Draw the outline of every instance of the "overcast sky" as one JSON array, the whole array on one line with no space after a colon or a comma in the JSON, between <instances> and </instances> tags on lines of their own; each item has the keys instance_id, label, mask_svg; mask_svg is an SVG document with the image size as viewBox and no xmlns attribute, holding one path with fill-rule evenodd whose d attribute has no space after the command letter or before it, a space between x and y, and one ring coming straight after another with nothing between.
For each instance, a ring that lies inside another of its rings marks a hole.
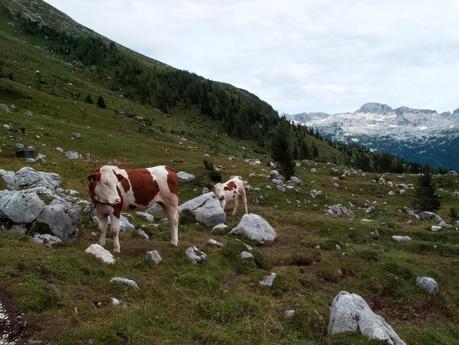
<instances>
[{"instance_id":1,"label":"overcast sky","mask_svg":"<svg viewBox=\"0 0 459 345\"><path fill-rule=\"evenodd\" d=\"M82 24L130 48L175 67L194 72L207 78L227 82L250 91L267 101L279 112L294 113L309 111L339 112L356 110L362 103L375 101L397 106L403 105L436 109L440 111L452 110L459 107L459 1L455 0L283 0L46 0Z\"/></svg>"}]
</instances>

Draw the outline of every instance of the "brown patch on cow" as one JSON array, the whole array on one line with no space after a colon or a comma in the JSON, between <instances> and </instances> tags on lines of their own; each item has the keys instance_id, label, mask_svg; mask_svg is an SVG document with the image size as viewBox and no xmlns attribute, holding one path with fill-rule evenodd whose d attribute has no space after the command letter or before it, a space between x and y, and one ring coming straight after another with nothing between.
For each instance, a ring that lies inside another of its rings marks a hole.
<instances>
[{"instance_id":1,"label":"brown patch on cow","mask_svg":"<svg viewBox=\"0 0 459 345\"><path fill-rule=\"evenodd\" d=\"M98 181L100 181L101 176L100 169L101 168L97 168L92 175L88 176L89 185L88 186L90 196L92 200L94 200L95 194L95 188Z\"/></svg>"},{"instance_id":2,"label":"brown patch on cow","mask_svg":"<svg viewBox=\"0 0 459 345\"><path fill-rule=\"evenodd\" d=\"M179 181L177 175L175 171L172 167L168 166L165 167L168 173L167 178L167 182L169 189L171 192L172 193L178 195L179 191Z\"/></svg>"},{"instance_id":3,"label":"brown patch on cow","mask_svg":"<svg viewBox=\"0 0 459 345\"><path fill-rule=\"evenodd\" d=\"M112 206L114 210L113 213L115 217L120 218L121 211L123 207L123 199L121 191L118 186L117 188L118 196L119 196L121 200L119 204Z\"/></svg>"},{"instance_id":4,"label":"brown patch on cow","mask_svg":"<svg viewBox=\"0 0 459 345\"><path fill-rule=\"evenodd\" d=\"M229 191L237 189L237 188L236 184L232 181L231 181L225 185L224 190Z\"/></svg>"},{"instance_id":5,"label":"brown patch on cow","mask_svg":"<svg viewBox=\"0 0 459 345\"><path fill-rule=\"evenodd\" d=\"M119 174L117 174L113 169L113 172L117 178L120 183L121 181L121 184L125 192L128 192L130 189L130 184L128 180L123 175Z\"/></svg>"},{"instance_id":6,"label":"brown patch on cow","mask_svg":"<svg viewBox=\"0 0 459 345\"><path fill-rule=\"evenodd\" d=\"M157 182L153 178L150 172L146 169L127 169L126 171L131 184L136 204L141 205L147 206L150 202L156 196L159 191L159 187Z\"/></svg>"}]
</instances>

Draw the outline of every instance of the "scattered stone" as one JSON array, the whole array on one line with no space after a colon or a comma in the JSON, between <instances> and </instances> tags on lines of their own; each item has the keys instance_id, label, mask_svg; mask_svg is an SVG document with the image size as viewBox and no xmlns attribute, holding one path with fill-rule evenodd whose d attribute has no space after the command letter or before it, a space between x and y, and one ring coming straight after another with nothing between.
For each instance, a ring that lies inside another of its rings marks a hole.
<instances>
[{"instance_id":1,"label":"scattered stone","mask_svg":"<svg viewBox=\"0 0 459 345\"><path fill-rule=\"evenodd\" d=\"M50 204L46 205L36 219L37 224L38 223L46 224L54 235L55 235L67 242L74 242L81 222L81 208L77 205L71 203L64 200L54 199Z\"/></svg>"},{"instance_id":2,"label":"scattered stone","mask_svg":"<svg viewBox=\"0 0 459 345\"><path fill-rule=\"evenodd\" d=\"M115 277L111 279L110 282L114 283L118 283L124 285L135 288L135 289L139 289L139 287L137 283L133 280L123 277Z\"/></svg>"},{"instance_id":3,"label":"scattered stone","mask_svg":"<svg viewBox=\"0 0 459 345\"><path fill-rule=\"evenodd\" d=\"M22 190L34 188L39 187L44 187L53 191L60 185L61 179L59 175L55 173L53 173L38 171L31 167L23 167L16 172L1 170L0 168L0 175L6 184L7 189L14 190Z\"/></svg>"},{"instance_id":4,"label":"scattered stone","mask_svg":"<svg viewBox=\"0 0 459 345\"><path fill-rule=\"evenodd\" d=\"M179 171L177 174L177 176L180 182L184 182L185 183L193 181L195 178L195 176L186 172L182 171Z\"/></svg>"},{"instance_id":5,"label":"scattered stone","mask_svg":"<svg viewBox=\"0 0 459 345\"><path fill-rule=\"evenodd\" d=\"M302 182L298 177L294 176L292 176L289 181L294 185L301 185L302 183Z\"/></svg>"},{"instance_id":6,"label":"scattered stone","mask_svg":"<svg viewBox=\"0 0 459 345\"><path fill-rule=\"evenodd\" d=\"M74 139L76 139L77 140L81 138L81 133L79 132L74 132L71 134L71 138Z\"/></svg>"},{"instance_id":7,"label":"scattered stone","mask_svg":"<svg viewBox=\"0 0 459 345\"><path fill-rule=\"evenodd\" d=\"M156 250L151 250L153 251L148 251L146 254L146 260L147 262L151 262L155 264L159 264L162 260L162 259L158 251Z\"/></svg>"},{"instance_id":8,"label":"scattered stone","mask_svg":"<svg viewBox=\"0 0 459 345\"><path fill-rule=\"evenodd\" d=\"M311 167L310 172L313 174L317 173L317 169L316 168L312 168Z\"/></svg>"},{"instance_id":9,"label":"scattered stone","mask_svg":"<svg viewBox=\"0 0 459 345\"><path fill-rule=\"evenodd\" d=\"M244 161L253 166L261 166L261 161L257 159L247 159Z\"/></svg>"},{"instance_id":10,"label":"scattered stone","mask_svg":"<svg viewBox=\"0 0 459 345\"><path fill-rule=\"evenodd\" d=\"M268 275L264 276L264 277L259 283L260 286L266 287L270 287L272 286L277 275L275 272L273 272Z\"/></svg>"},{"instance_id":11,"label":"scattered stone","mask_svg":"<svg viewBox=\"0 0 459 345\"><path fill-rule=\"evenodd\" d=\"M242 251L240 254L240 258L243 259L248 259L253 258L253 254L247 251Z\"/></svg>"},{"instance_id":12,"label":"scattered stone","mask_svg":"<svg viewBox=\"0 0 459 345\"><path fill-rule=\"evenodd\" d=\"M195 246L191 246L186 249L186 255L190 260L193 264L196 264L205 262L207 259L207 254L204 252L200 250Z\"/></svg>"},{"instance_id":13,"label":"scattered stone","mask_svg":"<svg viewBox=\"0 0 459 345\"><path fill-rule=\"evenodd\" d=\"M283 193L287 190L286 189L284 186L280 185L276 185L276 187L278 190L279 191Z\"/></svg>"},{"instance_id":14,"label":"scattered stone","mask_svg":"<svg viewBox=\"0 0 459 345\"><path fill-rule=\"evenodd\" d=\"M441 226L437 225L432 225L431 227L431 231L433 232L437 232L441 230L442 228Z\"/></svg>"},{"instance_id":15,"label":"scattered stone","mask_svg":"<svg viewBox=\"0 0 459 345\"><path fill-rule=\"evenodd\" d=\"M146 240L149 240L150 239L148 234L141 228L140 228L138 229L137 230L137 235L138 235Z\"/></svg>"},{"instance_id":16,"label":"scattered stone","mask_svg":"<svg viewBox=\"0 0 459 345\"><path fill-rule=\"evenodd\" d=\"M317 190L313 189L314 190L311 190L310 194L312 198L315 198L322 195L322 191Z\"/></svg>"},{"instance_id":17,"label":"scattered stone","mask_svg":"<svg viewBox=\"0 0 459 345\"><path fill-rule=\"evenodd\" d=\"M185 210L189 210L195 217L196 221L207 226L213 227L218 224L225 223L226 221L226 215L219 202L215 198L215 194L211 192L193 199L186 202L180 206L180 212L183 212Z\"/></svg>"},{"instance_id":18,"label":"scattered stone","mask_svg":"<svg viewBox=\"0 0 459 345\"><path fill-rule=\"evenodd\" d=\"M375 212L376 207L374 206L369 206L369 207L365 209L365 213L368 214L373 212L374 210Z\"/></svg>"},{"instance_id":19,"label":"scattered stone","mask_svg":"<svg viewBox=\"0 0 459 345\"><path fill-rule=\"evenodd\" d=\"M394 196L397 194L393 191L389 191L388 194L390 196Z\"/></svg>"},{"instance_id":20,"label":"scattered stone","mask_svg":"<svg viewBox=\"0 0 459 345\"><path fill-rule=\"evenodd\" d=\"M213 233L220 234L225 234L227 231L228 226L226 224L222 223L221 223L219 224L218 224L213 227L211 232Z\"/></svg>"},{"instance_id":21,"label":"scattered stone","mask_svg":"<svg viewBox=\"0 0 459 345\"><path fill-rule=\"evenodd\" d=\"M429 294L431 295L435 295L439 293L439 287L437 283L433 278L429 277L417 277L416 280L416 285L424 290Z\"/></svg>"},{"instance_id":22,"label":"scattered stone","mask_svg":"<svg viewBox=\"0 0 459 345\"><path fill-rule=\"evenodd\" d=\"M287 318L291 318L295 315L296 311L293 309L287 309L284 313L284 317Z\"/></svg>"},{"instance_id":23,"label":"scattered stone","mask_svg":"<svg viewBox=\"0 0 459 345\"><path fill-rule=\"evenodd\" d=\"M285 180L284 176L283 176L276 170L272 170L270 173L270 178L273 180L278 180L283 182Z\"/></svg>"},{"instance_id":24,"label":"scattered stone","mask_svg":"<svg viewBox=\"0 0 459 345\"><path fill-rule=\"evenodd\" d=\"M142 212L138 211L134 213L136 214L136 215L143 218L146 221L150 223L153 223L154 221L154 216L146 212Z\"/></svg>"},{"instance_id":25,"label":"scattered stone","mask_svg":"<svg viewBox=\"0 0 459 345\"><path fill-rule=\"evenodd\" d=\"M65 157L70 160L75 160L80 158L80 154L78 152L74 151L66 151L65 153Z\"/></svg>"},{"instance_id":26,"label":"scattered stone","mask_svg":"<svg viewBox=\"0 0 459 345\"><path fill-rule=\"evenodd\" d=\"M57 244L62 243L62 240L59 238L55 236L48 234L38 234L37 232L31 240L37 243L47 245L45 246L51 247Z\"/></svg>"},{"instance_id":27,"label":"scattered stone","mask_svg":"<svg viewBox=\"0 0 459 345\"><path fill-rule=\"evenodd\" d=\"M209 188L205 187L203 187L201 195L202 193L202 195L205 194L206 194L210 192Z\"/></svg>"},{"instance_id":28,"label":"scattered stone","mask_svg":"<svg viewBox=\"0 0 459 345\"><path fill-rule=\"evenodd\" d=\"M56 147L56 151L61 152L59 153L64 153L64 149L60 147Z\"/></svg>"},{"instance_id":29,"label":"scattered stone","mask_svg":"<svg viewBox=\"0 0 459 345\"><path fill-rule=\"evenodd\" d=\"M329 206L328 210L326 212L331 215L336 216L353 218L354 217L354 213L349 209L340 204L334 204L336 205Z\"/></svg>"},{"instance_id":30,"label":"scattered stone","mask_svg":"<svg viewBox=\"0 0 459 345\"><path fill-rule=\"evenodd\" d=\"M120 218L119 225L120 223L120 230L125 232L135 230L135 226L131 223L130 222L125 216L121 215Z\"/></svg>"},{"instance_id":31,"label":"scattered stone","mask_svg":"<svg viewBox=\"0 0 459 345\"><path fill-rule=\"evenodd\" d=\"M116 261L115 257L107 250L105 248L98 244L92 244L84 251L87 253L92 255L98 259L105 263L112 264L114 264Z\"/></svg>"},{"instance_id":32,"label":"scattered stone","mask_svg":"<svg viewBox=\"0 0 459 345\"><path fill-rule=\"evenodd\" d=\"M45 204L36 193L29 193L25 191L14 191L2 190L0 193L0 216L5 217L16 223L33 223L45 206Z\"/></svg>"},{"instance_id":33,"label":"scattered stone","mask_svg":"<svg viewBox=\"0 0 459 345\"><path fill-rule=\"evenodd\" d=\"M207 242L207 244L214 246L221 247L224 245L220 242L214 239L209 239Z\"/></svg>"},{"instance_id":34,"label":"scattered stone","mask_svg":"<svg viewBox=\"0 0 459 345\"><path fill-rule=\"evenodd\" d=\"M409 236L403 236L397 235L393 235L392 238L394 241L399 242L410 241L413 239Z\"/></svg>"},{"instance_id":35,"label":"scattered stone","mask_svg":"<svg viewBox=\"0 0 459 345\"><path fill-rule=\"evenodd\" d=\"M270 242L274 241L277 236L276 232L266 220L258 215L251 213L244 215L238 225L230 231L229 235L243 235L250 239L259 243Z\"/></svg>"},{"instance_id":36,"label":"scattered stone","mask_svg":"<svg viewBox=\"0 0 459 345\"><path fill-rule=\"evenodd\" d=\"M330 314L330 322L328 327L328 331L331 335L339 333L359 331L370 339L385 341L392 345L407 345L397 334L387 322L379 315L373 312L363 298L356 294L351 294L345 291L342 291L333 299Z\"/></svg>"},{"instance_id":37,"label":"scattered stone","mask_svg":"<svg viewBox=\"0 0 459 345\"><path fill-rule=\"evenodd\" d=\"M111 302L112 306L116 306L114 307L118 306L122 305L122 304L121 300L117 299L118 298L111 297Z\"/></svg>"}]
</instances>

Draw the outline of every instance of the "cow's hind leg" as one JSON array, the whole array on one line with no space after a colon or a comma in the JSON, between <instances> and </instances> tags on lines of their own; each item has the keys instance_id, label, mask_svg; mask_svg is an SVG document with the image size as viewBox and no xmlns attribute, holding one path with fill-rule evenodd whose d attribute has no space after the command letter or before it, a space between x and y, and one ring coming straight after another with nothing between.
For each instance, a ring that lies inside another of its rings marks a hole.
<instances>
[{"instance_id":1,"label":"cow's hind leg","mask_svg":"<svg viewBox=\"0 0 459 345\"><path fill-rule=\"evenodd\" d=\"M247 202L246 192L244 188L241 193L241 196L245 211L246 215L248 213L248 209Z\"/></svg>"},{"instance_id":2,"label":"cow's hind leg","mask_svg":"<svg viewBox=\"0 0 459 345\"><path fill-rule=\"evenodd\" d=\"M111 229L113 237L114 244L113 245L113 252L118 253L120 253L119 231L120 229L120 220L117 216L112 213L110 214L111 222Z\"/></svg>"},{"instance_id":3,"label":"cow's hind leg","mask_svg":"<svg viewBox=\"0 0 459 345\"><path fill-rule=\"evenodd\" d=\"M234 200L234 207L232 212L232 216L235 216L236 213L239 205L239 196L236 196Z\"/></svg>"},{"instance_id":4,"label":"cow's hind leg","mask_svg":"<svg viewBox=\"0 0 459 345\"><path fill-rule=\"evenodd\" d=\"M171 234L171 239L170 241L171 245L176 246L178 245L178 231L179 217L178 206L176 205L167 205L161 204L168 220L169 222Z\"/></svg>"}]
</instances>

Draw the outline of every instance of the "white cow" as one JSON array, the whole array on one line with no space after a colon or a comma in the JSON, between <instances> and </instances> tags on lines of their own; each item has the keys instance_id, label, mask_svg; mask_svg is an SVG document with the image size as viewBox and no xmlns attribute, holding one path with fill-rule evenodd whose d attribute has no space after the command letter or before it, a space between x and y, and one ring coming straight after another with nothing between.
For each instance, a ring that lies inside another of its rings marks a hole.
<instances>
[{"instance_id":1,"label":"white cow","mask_svg":"<svg viewBox=\"0 0 459 345\"><path fill-rule=\"evenodd\" d=\"M218 183L214 185L213 190L223 209L225 209L226 203L234 203L234 206L232 214L233 216L236 214L239 203L239 198L241 198L245 209L245 213L248 213L246 193L243 180L240 176L236 176L224 183Z\"/></svg>"}]
</instances>

